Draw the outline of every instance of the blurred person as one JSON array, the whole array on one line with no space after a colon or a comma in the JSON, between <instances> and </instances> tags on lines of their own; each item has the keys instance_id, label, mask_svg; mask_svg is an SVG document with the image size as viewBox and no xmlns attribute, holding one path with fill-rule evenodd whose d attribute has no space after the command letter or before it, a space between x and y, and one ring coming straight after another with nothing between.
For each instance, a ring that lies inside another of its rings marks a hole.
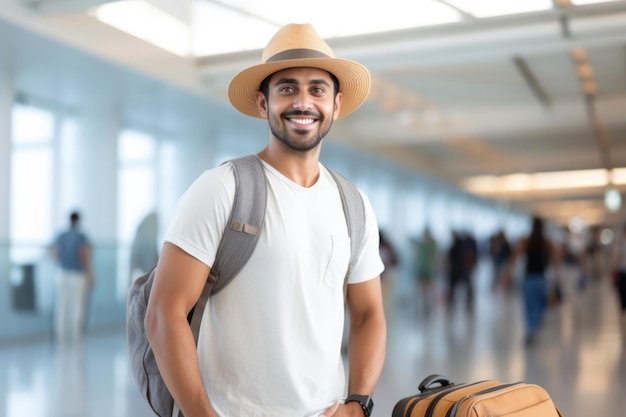
<instances>
[{"instance_id":1,"label":"blurred person","mask_svg":"<svg viewBox=\"0 0 626 417\"><path fill-rule=\"evenodd\" d=\"M585 250L584 266L586 283L599 280L603 276L602 259L602 244L600 240L601 229L598 225L591 228L591 229L588 241Z\"/></svg>"},{"instance_id":2,"label":"blurred person","mask_svg":"<svg viewBox=\"0 0 626 417\"><path fill-rule=\"evenodd\" d=\"M373 403L371 398L381 373L385 356L386 330L380 280L384 266L379 253L379 233L374 211L364 194L365 232L357 260L349 270L350 240L338 187L327 169L319 161L322 142L334 121L359 107L368 95L371 78L366 68L355 62L338 58L310 24L290 24L281 28L263 50L262 63L243 70L230 81L229 96L234 108L249 116L268 120L268 145L258 153L267 178L268 196L265 220L257 246L248 262L231 283L208 300L196 348L187 317L203 289L230 212L236 184L231 163L203 172L178 201L162 248L146 314L146 331L161 373L175 401L174 416L181 410L185 417L246 416L317 416L332 417L369 415ZM348 372L344 371L341 349L345 310L349 315Z\"/></svg>"},{"instance_id":3,"label":"blurred person","mask_svg":"<svg viewBox=\"0 0 626 417\"><path fill-rule=\"evenodd\" d=\"M80 340L84 331L86 320L89 291L93 285L93 277L91 263L91 246L86 234L80 230L80 212L75 211L70 214L70 224L69 229L59 234L54 241L51 249L53 257L57 260L60 268L60 273L57 280L57 289L55 309L55 328L57 341L63 342Z\"/></svg>"},{"instance_id":4,"label":"blurred person","mask_svg":"<svg viewBox=\"0 0 626 417\"><path fill-rule=\"evenodd\" d=\"M385 303L385 307L389 305L391 301L390 298L392 291L394 275L395 269L399 263L398 254L394 246L391 242L387 235L383 230L379 230L379 253L384 266L384 270L380 276L382 288L383 299Z\"/></svg>"},{"instance_id":5,"label":"blurred person","mask_svg":"<svg viewBox=\"0 0 626 417\"><path fill-rule=\"evenodd\" d=\"M512 253L512 248L503 230L500 230L490 238L489 252L492 260L494 273L493 274L493 288L498 287L498 278L501 276L503 269L507 263Z\"/></svg>"},{"instance_id":6,"label":"blurred person","mask_svg":"<svg viewBox=\"0 0 626 417\"><path fill-rule=\"evenodd\" d=\"M130 283L135 278L143 274L148 271L156 265L158 260L158 248L157 244L158 234L158 217L156 212L153 211L144 217L138 226L131 246L130 263Z\"/></svg>"},{"instance_id":7,"label":"blurred person","mask_svg":"<svg viewBox=\"0 0 626 417\"><path fill-rule=\"evenodd\" d=\"M544 229L544 219L534 216L532 220L532 226L530 234L520 242L514 250L503 272L503 276L500 282L504 284L510 282L514 266L520 256L525 256L524 277L522 281L522 293L525 316L525 342L527 346L534 344L542 323L547 305L548 287L546 272L550 266L556 267L559 259L557 249L553 243L546 237Z\"/></svg>"},{"instance_id":8,"label":"blurred person","mask_svg":"<svg viewBox=\"0 0 626 417\"><path fill-rule=\"evenodd\" d=\"M625 344L624 345L626 348L626 223L622 228L621 233L616 237L613 248L613 266L612 279L619 299L620 315L620 326Z\"/></svg>"},{"instance_id":9,"label":"blurred person","mask_svg":"<svg viewBox=\"0 0 626 417\"><path fill-rule=\"evenodd\" d=\"M456 293L460 285L465 288L466 301L465 306L468 311L473 309L474 301L473 275L477 260L478 253L476 241L472 235L468 233L453 231L453 241L448 253L448 269L449 277L448 300L448 307L453 309L456 298Z\"/></svg>"},{"instance_id":10,"label":"blurred person","mask_svg":"<svg viewBox=\"0 0 626 417\"><path fill-rule=\"evenodd\" d=\"M428 228L425 228L422 239L417 242L416 272L420 299L422 304L421 308L425 316L428 316L432 310L435 299L434 290L434 282L437 273L438 255L437 243Z\"/></svg>"},{"instance_id":11,"label":"blurred person","mask_svg":"<svg viewBox=\"0 0 626 417\"><path fill-rule=\"evenodd\" d=\"M584 239L583 241L579 235L572 232L567 226L563 228L563 241L560 248L559 265L560 270L558 275L561 294L564 299L571 298L580 287L583 277L583 259L585 247Z\"/></svg>"},{"instance_id":12,"label":"blurred person","mask_svg":"<svg viewBox=\"0 0 626 417\"><path fill-rule=\"evenodd\" d=\"M467 290L466 297L467 300L466 305L469 311L473 308L475 296L474 295L474 274L478 259L478 246L475 237L470 233L468 232L462 235L462 239L464 263L464 279L466 283Z\"/></svg>"},{"instance_id":13,"label":"blurred person","mask_svg":"<svg viewBox=\"0 0 626 417\"><path fill-rule=\"evenodd\" d=\"M457 231L453 229L451 243L446 253L445 260L445 270L447 278L446 301L448 308L451 308L453 303L454 304L456 287L461 280L462 273L461 260L461 252L460 237Z\"/></svg>"},{"instance_id":14,"label":"blurred person","mask_svg":"<svg viewBox=\"0 0 626 417\"><path fill-rule=\"evenodd\" d=\"M452 242L447 252L446 267L448 279L447 298L447 305L449 309L453 308L456 301L456 293L459 286L467 283L465 281L466 274L464 248L461 234L457 231L452 231Z\"/></svg>"}]
</instances>

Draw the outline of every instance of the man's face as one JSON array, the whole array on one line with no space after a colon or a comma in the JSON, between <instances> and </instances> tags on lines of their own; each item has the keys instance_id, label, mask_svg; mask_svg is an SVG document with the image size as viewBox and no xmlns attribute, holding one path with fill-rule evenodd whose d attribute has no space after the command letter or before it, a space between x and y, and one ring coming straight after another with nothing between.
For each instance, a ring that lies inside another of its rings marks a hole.
<instances>
[{"instance_id":1,"label":"man's face","mask_svg":"<svg viewBox=\"0 0 626 417\"><path fill-rule=\"evenodd\" d=\"M333 121L338 117L341 101L341 92L335 96L333 81L329 73L323 70L312 68L291 68L274 73L269 80L268 96L267 101L262 92L257 93L257 101L261 114L267 117L272 135L283 144L293 150L302 151L308 151L317 147L329 131Z\"/></svg>"}]
</instances>

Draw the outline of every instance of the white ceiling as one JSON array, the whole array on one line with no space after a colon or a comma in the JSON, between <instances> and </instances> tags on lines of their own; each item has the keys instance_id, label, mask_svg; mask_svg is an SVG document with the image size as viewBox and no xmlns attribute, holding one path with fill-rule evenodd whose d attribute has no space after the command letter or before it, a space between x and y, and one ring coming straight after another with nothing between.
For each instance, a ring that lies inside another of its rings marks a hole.
<instances>
[{"instance_id":1,"label":"white ceiling","mask_svg":"<svg viewBox=\"0 0 626 417\"><path fill-rule=\"evenodd\" d=\"M374 81L371 96L359 110L334 125L333 136L350 145L462 187L467 177L570 170L626 168L626 0L582 6L567 5L565 1L556 1L552 10L474 20L466 15L462 22L338 38L327 39L338 56L359 61L370 69ZM0 18L203 96L227 102L226 89L233 75L246 66L258 63L261 51L257 50L198 58L181 58L101 23L83 12L100 0L32 0L0 0ZM563 221L579 215L591 224L623 220L625 211L615 214L606 212L603 201L604 187L582 188L492 195L517 207ZM582 48L585 52L597 90L592 94L584 93L572 52ZM40 12L37 3L63 5L54 12ZM360 2L361 7L382 7L374 3ZM359 19L356 7L355 13L345 19ZM622 192L626 191L626 185L618 185ZM268 21L272 16L257 16Z\"/></svg>"}]
</instances>

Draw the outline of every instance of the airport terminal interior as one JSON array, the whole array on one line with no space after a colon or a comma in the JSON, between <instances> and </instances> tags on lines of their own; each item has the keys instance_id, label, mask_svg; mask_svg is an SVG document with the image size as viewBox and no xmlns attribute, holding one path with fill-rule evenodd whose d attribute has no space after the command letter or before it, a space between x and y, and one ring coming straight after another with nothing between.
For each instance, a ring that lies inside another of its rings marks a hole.
<instances>
[{"instance_id":1,"label":"airport terminal interior","mask_svg":"<svg viewBox=\"0 0 626 417\"><path fill-rule=\"evenodd\" d=\"M418 393L418 384L430 374L440 374L457 383L495 379L506 382L523 381L540 385L546 389L565 417L581 417L601 415L620 416L626 405L623 389L626 383L626 333L620 327L616 295L607 276L594 278L581 289L575 283L566 291L560 304L550 307L537 343L530 347L524 346L522 311L519 292L493 292L491 288L492 268L489 261L482 261L476 270L477 299L471 313L462 302L451 309L439 300L427 316L413 294L396 294L387 306L388 334L387 356L381 379L374 396L374 417L390 417L396 402L405 397ZM129 369L124 329L90 332L81 345L60 346L49 340L0 346L0 403L5 417L104 417L112 415L123 417L149 417L153 415L138 391Z\"/></svg>"},{"instance_id":2,"label":"airport terminal interior","mask_svg":"<svg viewBox=\"0 0 626 417\"><path fill-rule=\"evenodd\" d=\"M227 91L229 81L239 70L259 62L263 46L280 26L292 22L311 22L338 55L364 64L372 74L371 94L362 106L346 118L335 121L322 147L320 161L353 181L370 200L380 228L396 252L397 264L388 266L382 279L387 329L386 361L374 395L374 417L390 416L398 400L417 393L420 380L437 373L455 383L491 380L537 384L545 388L564 417L621 416L626 405L626 313L621 312L614 279L615 256L626 220L626 21L626 0L437 0L369 2L321 0L298 11L287 1L139 0L0 0L0 389L0 417L147 417L153 414L141 396L130 371L125 325L127 292L132 281L155 264L177 200L199 175L231 158L260 151L267 143L267 121L244 116L231 107ZM93 250L94 285L89 293L87 319L81 339L71 343L58 341L53 327L59 269L50 249L55 236L68 227L69 214L76 209ZM537 336L530 341L524 328L523 258L512 264L511 281L498 280L500 263L492 255L500 232L514 248L529 234L533 216L544 218L547 236L563 256L547 271L548 306ZM468 283L449 288L450 256L456 235L474 239L476 258ZM422 287L417 277L421 264L419 248L428 231L435 241L433 286ZM128 24L113 21L122 15Z\"/></svg>"}]
</instances>

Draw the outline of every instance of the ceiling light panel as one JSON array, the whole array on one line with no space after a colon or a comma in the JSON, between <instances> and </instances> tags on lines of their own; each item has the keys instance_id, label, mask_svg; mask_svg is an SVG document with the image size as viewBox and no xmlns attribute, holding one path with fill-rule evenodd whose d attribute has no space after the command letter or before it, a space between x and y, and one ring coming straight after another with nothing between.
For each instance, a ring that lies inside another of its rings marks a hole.
<instances>
[{"instance_id":1,"label":"ceiling light panel","mask_svg":"<svg viewBox=\"0 0 626 417\"><path fill-rule=\"evenodd\" d=\"M188 25L147 1L139 0L122 1L107 3L92 9L88 13L100 21L173 53L182 56L189 55L191 47L191 35Z\"/></svg>"},{"instance_id":2,"label":"ceiling light panel","mask_svg":"<svg viewBox=\"0 0 626 417\"><path fill-rule=\"evenodd\" d=\"M575 5L583 5L601 3L606 3L618 1L623 1L621 0L570 0L571 3Z\"/></svg>"},{"instance_id":3,"label":"ceiling light panel","mask_svg":"<svg viewBox=\"0 0 626 417\"><path fill-rule=\"evenodd\" d=\"M294 7L294 2L282 0L267 2L252 0L204 1L195 2L193 23L194 33L194 55L211 55L219 53L256 49L262 49L279 27L289 23L311 23L324 39L330 38L394 30L462 21L462 17L458 11L436 0L421 0L417 2L408 2L404 0L387 0L383 2L365 2L361 0L320 0L312 7Z\"/></svg>"},{"instance_id":4,"label":"ceiling light panel","mask_svg":"<svg viewBox=\"0 0 626 417\"><path fill-rule=\"evenodd\" d=\"M522 1L500 0L446 0L446 2L451 4L468 13L476 17L489 17L546 10L553 9L553 4L552 0L526 0Z\"/></svg>"},{"instance_id":5,"label":"ceiling light panel","mask_svg":"<svg viewBox=\"0 0 626 417\"><path fill-rule=\"evenodd\" d=\"M206 1L196 1L193 5L191 22L192 32L192 53L196 56L203 56L229 53L262 48L277 30L277 26L256 17L245 14L228 7Z\"/></svg>"},{"instance_id":6,"label":"ceiling light panel","mask_svg":"<svg viewBox=\"0 0 626 417\"><path fill-rule=\"evenodd\" d=\"M499 176L479 176L466 179L464 183L466 190L481 194L491 194L554 190L601 187L605 186L609 183L608 178L608 172L603 169L593 169L589 170L578 170L566 171L544 172L529 174L522 173ZM620 168L613 171L613 184L619 184L622 178L624 168Z\"/></svg>"}]
</instances>

